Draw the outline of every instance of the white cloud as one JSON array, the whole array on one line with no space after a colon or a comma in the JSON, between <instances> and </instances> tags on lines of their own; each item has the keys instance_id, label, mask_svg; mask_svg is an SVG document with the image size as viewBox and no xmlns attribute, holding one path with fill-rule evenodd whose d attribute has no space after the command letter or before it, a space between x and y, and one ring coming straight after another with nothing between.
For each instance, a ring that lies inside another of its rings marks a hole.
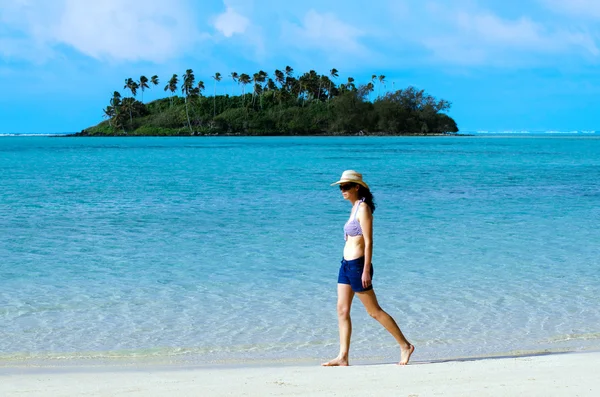
<instances>
[{"instance_id":1,"label":"white cloud","mask_svg":"<svg viewBox=\"0 0 600 397\"><path fill-rule=\"evenodd\" d=\"M600 19L600 1L596 0L538 0L552 10L562 14L566 14L579 17L586 19Z\"/></svg>"},{"instance_id":2,"label":"white cloud","mask_svg":"<svg viewBox=\"0 0 600 397\"><path fill-rule=\"evenodd\" d=\"M253 13L253 0L223 0L225 11L218 15L212 19L212 25L219 34L212 37L219 45L223 37L229 39L237 35L236 40L231 40L225 44L238 51L240 47L253 49L251 54L244 51L246 55L255 61L264 59L267 53L265 43L263 27L259 24L252 24L250 17Z\"/></svg>"},{"instance_id":3,"label":"white cloud","mask_svg":"<svg viewBox=\"0 0 600 397\"><path fill-rule=\"evenodd\" d=\"M221 14L216 17L214 23L214 27L226 37L231 37L235 34L243 34L246 30L250 24L249 19L238 13L233 8L228 6L225 12Z\"/></svg>"},{"instance_id":4,"label":"white cloud","mask_svg":"<svg viewBox=\"0 0 600 397\"><path fill-rule=\"evenodd\" d=\"M326 13L320 14L313 10L309 10L304 18L302 25L287 23L283 25L283 34L290 44L306 48L318 48L335 52L360 53L364 52L364 47L358 40L366 34L363 31L349 24L342 22L333 13Z\"/></svg>"},{"instance_id":5,"label":"white cloud","mask_svg":"<svg viewBox=\"0 0 600 397\"><path fill-rule=\"evenodd\" d=\"M202 39L203 35L196 30L196 25L185 0L171 0L167 2L160 0L112 0L92 1L70 0L54 0L50 6L46 0L21 0L10 5L2 21L21 33L39 46L54 47L58 45L65 45L93 58L121 61L148 61L161 62L185 53L193 44ZM21 57L27 55L22 52Z\"/></svg>"},{"instance_id":6,"label":"white cloud","mask_svg":"<svg viewBox=\"0 0 600 397\"><path fill-rule=\"evenodd\" d=\"M582 46L591 52L597 54L598 50L587 41L585 36L581 34L574 34L563 30L551 31L528 18L523 17L516 20L504 20L490 13L478 13L470 14L466 12L457 14L457 24L460 36L473 44L478 44L516 49L531 50L538 52L560 52L573 46Z\"/></svg>"},{"instance_id":7,"label":"white cloud","mask_svg":"<svg viewBox=\"0 0 600 397\"><path fill-rule=\"evenodd\" d=\"M596 58L600 52L593 38L588 34L579 30L572 30L562 27L552 29L534 21L528 17L513 19L504 19L488 11L470 7L460 7L447 8L438 3L430 3L426 12L432 28L424 30L418 26L412 39L430 50L435 60L467 65L488 64L504 65L529 63L535 58L547 55L572 54L578 53Z\"/></svg>"}]
</instances>

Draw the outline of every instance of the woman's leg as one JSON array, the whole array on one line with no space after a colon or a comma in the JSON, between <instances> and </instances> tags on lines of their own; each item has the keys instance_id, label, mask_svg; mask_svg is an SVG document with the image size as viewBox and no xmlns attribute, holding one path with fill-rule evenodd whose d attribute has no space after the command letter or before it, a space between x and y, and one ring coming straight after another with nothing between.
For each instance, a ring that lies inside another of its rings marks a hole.
<instances>
[{"instance_id":1,"label":"woman's leg","mask_svg":"<svg viewBox=\"0 0 600 397\"><path fill-rule=\"evenodd\" d=\"M392 334L399 344L401 349L401 358L399 364L401 365L405 365L409 362L410 357L414 350L414 346L409 343L401 331L394 319L379 306L374 290L357 293L359 298L365 307L369 315L382 324L386 329L386 330Z\"/></svg>"},{"instance_id":2,"label":"woman's leg","mask_svg":"<svg viewBox=\"0 0 600 397\"><path fill-rule=\"evenodd\" d=\"M340 345L340 350L338 356L334 359L321 365L325 366L345 366L349 365L348 356L352 327L351 323L350 312L352 302L354 294L350 285L346 284L338 284L338 294L337 309L339 329Z\"/></svg>"}]
</instances>

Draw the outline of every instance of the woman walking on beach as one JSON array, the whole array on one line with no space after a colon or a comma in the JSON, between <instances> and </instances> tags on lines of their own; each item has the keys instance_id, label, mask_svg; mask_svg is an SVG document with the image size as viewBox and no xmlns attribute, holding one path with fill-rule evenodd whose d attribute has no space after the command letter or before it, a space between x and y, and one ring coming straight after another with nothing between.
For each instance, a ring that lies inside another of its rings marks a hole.
<instances>
[{"instance_id":1,"label":"woman walking on beach","mask_svg":"<svg viewBox=\"0 0 600 397\"><path fill-rule=\"evenodd\" d=\"M339 355L334 359L321 365L326 366L346 366L350 363L348 357L352 327L350 315L350 309L355 293L365 307L369 315L378 321L392 334L399 344L401 349L399 365L407 365L414 350L414 346L409 343L392 317L379 306L372 284L373 268L371 263L373 242L373 233L372 226L375 207L373 197L367 184L362 180L362 174L352 170L343 171L341 179L331 185L339 185L343 198L352 203L350 218L344 226L345 243L341 265L339 272L337 291L338 295L337 308L339 326L340 346Z\"/></svg>"}]
</instances>

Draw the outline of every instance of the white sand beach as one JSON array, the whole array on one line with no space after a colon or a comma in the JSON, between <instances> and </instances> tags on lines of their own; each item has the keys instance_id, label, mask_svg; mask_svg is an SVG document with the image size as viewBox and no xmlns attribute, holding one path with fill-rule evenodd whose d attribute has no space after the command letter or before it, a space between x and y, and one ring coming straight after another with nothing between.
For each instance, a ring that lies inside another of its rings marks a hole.
<instances>
[{"instance_id":1,"label":"white sand beach","mask_svg":"<svg viewBox=\"0 0 600 397\"><path fill-rule=\"evenodd\" d=\"M0 368L0 396L370 396L574 396L600 396L600 377L598 371L600 352L589 353L558 354L538 356L429 363L415 362L408 366L402 367L390 364L380 365L359 365L343 368L326 368L318 366L299 366L218 368L158 369L150 367L131 369L86 369Z\"/></svg>"}]
</instances>

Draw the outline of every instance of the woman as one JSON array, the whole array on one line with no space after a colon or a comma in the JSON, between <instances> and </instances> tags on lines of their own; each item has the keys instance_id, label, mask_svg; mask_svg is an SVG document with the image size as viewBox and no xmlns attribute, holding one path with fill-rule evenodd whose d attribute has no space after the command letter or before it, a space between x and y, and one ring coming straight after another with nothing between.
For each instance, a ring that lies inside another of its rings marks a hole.
<instances>
[{"instance_id":1,"label":"woman","mask_svg":"<svg viewBox=\"0 0 600 397\"><path fill-rule=\"evenodd\" d=\"M399 344L401 349L399 365L407 365L414 350L414 346L408 342L392 317L379 306L372 284L373 269L371 261L372 257L373 235L372 225L375 206L372 195L367 184L363 181L361 173L351 170L343 171L341 179L331 185L339 185L344 198L352 203L352 208L349 220L344 227L345 241L342 264L339 271L338 282L338 297L337 306L340 341L340 348L339 355L334 359L321 365L326 366L345 366L349 364L348 356L352 326L351 327L350 309L355 293L361 301L370 315L378 321L392 334Z\"/></svg>"}]
</instances>

